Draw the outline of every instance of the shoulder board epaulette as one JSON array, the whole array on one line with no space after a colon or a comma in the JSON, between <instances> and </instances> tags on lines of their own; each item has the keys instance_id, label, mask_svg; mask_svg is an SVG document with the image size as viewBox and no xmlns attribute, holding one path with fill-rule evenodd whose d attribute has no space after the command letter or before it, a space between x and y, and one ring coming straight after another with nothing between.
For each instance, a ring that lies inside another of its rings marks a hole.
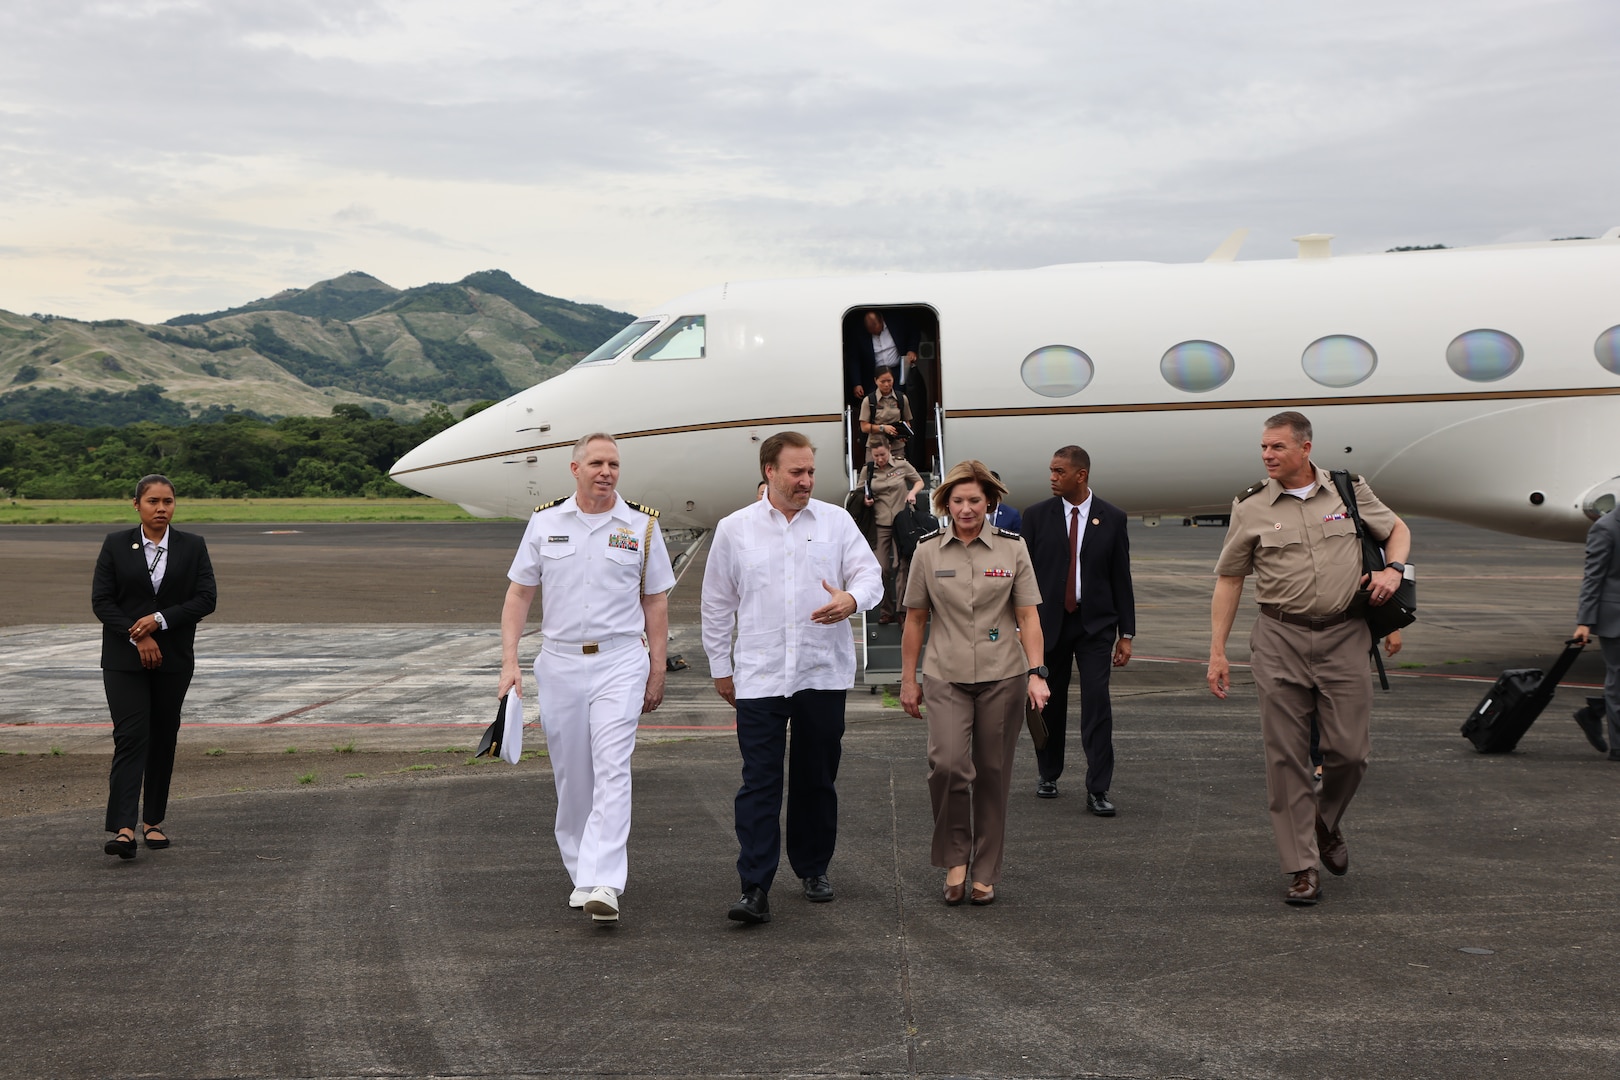
<instances>
[{"instance_id":1,"label":"shoulder board epaulette","mask_svg":"<svg viewBox=\"0 0 1620 1080\"><path fill-rule=\"evenodd\" d=\"M1022 539L1021 534L1012 530L997 526L994 530L995 535L1007 538L1016 539Z\"/></svg>"},{"instance_id":2,"label":"shoulder board epaulette","mask_svg":"<svg viewBox=\"0 0 1620 1080\"><path fill-rule=\"evenodd\" d=\"M537 513L541 511L552 507L558 505L566 500L567 496L565 496L536 506L533 511Z\"/></svg>"},{"instance_id":3,"label":"shoulder board epaulette","mask_svg":"<svg viewBox=\"0 0 1620 1080\"><path fill-rule=\"evenodd\" d=\"M923 534L917 539L919 543L940 536L944 528L936 526L933 530Z\"/></svg>"},{"instance_id":4,"label":"shoulder board epaulette","mask_svg":"<svg viewBox=\"0 0 1620 1080\"><path fill-rule=\"evenodd\" d=\"M1236 497L1235 502L1241 502L1265 489L1268 480L1260 480L1248 487Z\"/></svg>"},{"instance_id":5,"label":"shoulder board epaulette","mask_svg":"<svg viewBox=\"0 0 1620 1080\"><path fill-rule=\"evenodd\" d=\"M637 502L626 500L627 505L632 509L654 518L658 518L660 513L658 509L646 506Z\"/></svg>"}]
</instances>

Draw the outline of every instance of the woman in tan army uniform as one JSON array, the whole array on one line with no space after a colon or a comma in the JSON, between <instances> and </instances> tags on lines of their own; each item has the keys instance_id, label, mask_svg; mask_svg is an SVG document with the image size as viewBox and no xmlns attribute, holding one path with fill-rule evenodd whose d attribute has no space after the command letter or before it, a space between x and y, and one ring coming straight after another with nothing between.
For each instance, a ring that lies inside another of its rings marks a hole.
<instances>
[{"instance_id":1,"label":"woman in tan army uniform","mask_svg":"<svg viewBox=\"0 0 1620 1080\"><path fill-rule=\"evenodd\" d=\"M1013 759L1026 705L1042 709L1049 697L1037 605L1041 598L1027 550L1018 534L985 525L987 512L1007 491L983 463L970 459L952 468L932 496L936 512L950 515L950 526L923 537L915 551L904 601L907 611L902 648L901 704L911 716L922 717L921 704L927 702L929 785L935 821L931 863L946 870L944 901L953 906L965 899L970 862L973 875L970 902L980 906L993 903L1003 864L1003 842ZM930 637L921 688L915 675L925 629Z\"/></svg>"}]
</instances>

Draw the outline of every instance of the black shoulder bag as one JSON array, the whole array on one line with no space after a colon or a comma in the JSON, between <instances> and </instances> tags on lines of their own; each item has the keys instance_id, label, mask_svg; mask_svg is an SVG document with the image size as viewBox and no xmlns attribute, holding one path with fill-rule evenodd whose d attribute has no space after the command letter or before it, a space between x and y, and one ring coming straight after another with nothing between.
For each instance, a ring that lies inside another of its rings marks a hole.
<instances>
[{"instance_id":1,"label":"black shoulder bag","mask_svg":"<svg viewBox=\"0 0 1620 1080\"><path fill-rule=\"evenodd\" d=\"M1386 672L1377 645L1385 637L1415 622L1417 605L1414 581L1403 577L1402 583L1383 605L1372 605L1370 589L1359 587L1350 608L1367 621L1373 640L1372 653L1383 689L1389 689ZM1331 470L1330 476L1353 522L1361 548L1363 573L1368 574L1386 569L1382 546L1367 531L1358 509L1352 478L1348 470Z\"/></svg>"}]
</instances>

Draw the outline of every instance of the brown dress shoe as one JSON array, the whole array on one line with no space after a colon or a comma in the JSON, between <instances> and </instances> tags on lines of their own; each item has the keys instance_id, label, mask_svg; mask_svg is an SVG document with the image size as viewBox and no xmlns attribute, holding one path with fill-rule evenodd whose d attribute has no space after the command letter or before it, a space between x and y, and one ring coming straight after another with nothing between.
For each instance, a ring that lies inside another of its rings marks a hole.
<instances>
[{"instance_id":1,"label":"brown dress shoe","mask_svg":"<svg viewBox=\"0 0 1620 1080\"><path fill-rule=\"evenodd\" d=\"M1349 867L1349 858L1348 847L1340 829L1328 834L1323 820L1318 817L1316 825L1320 861L1325 868L1335 876L1345 876Z\"/></svg>"},{"instance_id":2,"label":"brown dress shoe","mask_svg":"<svg viewBox=\"0 0 1620 1080\"><path fill-rule=\"evenodd\" d=\"M956 906L961 904L965 898L967 886L965 881L954 885L946 884L943 891L944 901L949 906Z\"/></svg>"},{"instance_id":3,"label":"brown dress shoe","mask_svg":"<svg viewBox=\"0 0 1620 1080\"><path fill-rule=\"evenodd\" d=\"M1306 906L1317 904L1321 897L1318 871L1313 867L1295 873L1290 886L1285 895L1285 902L1291 905Z\"/></svg>"},{"instance_id":4,"label":"brown dress shoe","mask_svg":"<svg viewBox=\"0 0 1620 1080\"><path fill-rule=\"evenodd\" d=\"M982 887L976 882L971 889L970 903L975 906L987 906L995 902L996 896L993 886Z\"/></svg>"}]
</instances>

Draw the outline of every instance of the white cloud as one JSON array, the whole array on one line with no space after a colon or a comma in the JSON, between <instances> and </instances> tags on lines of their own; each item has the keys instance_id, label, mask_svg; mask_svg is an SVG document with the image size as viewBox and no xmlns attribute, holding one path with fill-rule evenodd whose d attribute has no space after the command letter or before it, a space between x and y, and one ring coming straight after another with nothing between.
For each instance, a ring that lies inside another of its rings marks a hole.
<instances>
[{"instance_id":1,"label":"white cloud","mask_svg":"<svg viewBox=\"0 0 1620 1080\"><path fill-rule=\"evenodd\" d=\"M1620 11L1604 0L1484 0L1414 5L1377 0L1347 9L1279 3L828 3L792 9L716 0L675 5L617 2L189 3L12 0L0 17L0 239L16 252L0 263L0 308L153 318L228 305L359 267L403 286L499 265L538 289L638 307L721 278L866 270L1006 267L1095 258L1199 259L1235 225L1254 228L1246 256L1288 254L1295 232L1334 231L1338 250L1373 250L1403 242L1483 243L1511 235L1593 233L1620 222L1613 143L1620 78L1610 56Z\"/></svg>"}]
</instances>

